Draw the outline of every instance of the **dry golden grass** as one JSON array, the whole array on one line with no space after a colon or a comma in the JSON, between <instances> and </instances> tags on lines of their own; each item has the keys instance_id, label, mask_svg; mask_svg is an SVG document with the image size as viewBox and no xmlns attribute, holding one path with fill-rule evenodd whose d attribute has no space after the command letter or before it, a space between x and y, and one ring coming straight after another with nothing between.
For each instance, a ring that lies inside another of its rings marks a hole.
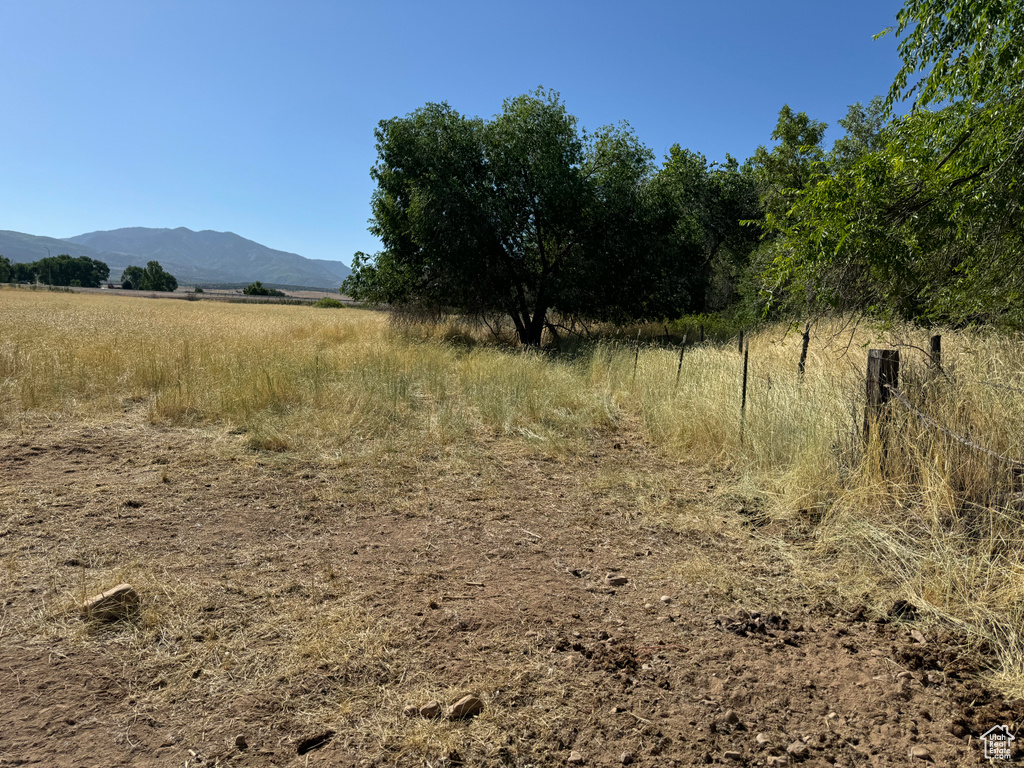
<instances>
[{"instance_id":1,"label":"dry golden grass","mask_svg":"<svg viewBox=\"0 0 1024 768\"><path fill-rule=\"evenodd\" d=\"M1024 540L1020 534L1023 503L1019 478L987 457L944 436L896 405L885 473L879 471L876 447L861 446L866 347L899 345L904 355L904 391L938 423L1003 455L1024 458L1024 344L1021 339L967 332L944 334L944 375L930 375L924 362L925 330L816 325L804 378L797 376L800 334L777 326L751 334L748 399L742 436L739 409L742 359L734 345L689 348L679 364L678 350L604 343L563 358L475 343L472 330L455 324L425 331L395 330L380 314L354 310L321 313L308 307L181 302L4 290L0 294L0 424L8 428L41 416L77 420L100 419L142 406L152 424L202 426L243 434L249 448L267 454L292 452L332 461L370 450L418 455L491 437L515 437L551 456L571 454L592 433L629 420L642 425L650 441L671 456L726 465L743 474L749 493L761 495L770 524L762 529L806 569L808 577L858 594L868 585L880 611L898 597L997 649L992 672L1009 691L1024 692ZM343 669L369 686L385 686L403 672L394 665L390 629L346 599L329 613L310 617L277 612L283 646ZM231 647L205 646L196 666L243 676L258 688L261 675L280 672L246 667L246 638L275 636L264 619L256 619ZM668 488L643 487L637 479L591 480L630 489L636 515L664 515L671 498ZM736 588L738 577L709 557L682 566L686 576L714 582L723 593ZM139 632L174 633L177 603L192 599L183 585L172 589L160 615L140 623ZM174 579L141 572L132 578L174 585ZM375 648L356 663L346 647ZM166 687L195 685L195 681L167 678ZM700 522L679 518L671 524L684 530Z\"/></svg>"},{"instance_id":2,"label":"dry golden grass","mask_svg":"<svg viewBox=\"0 0 1024 768\"><path fill-rule=\"evenodd\" d=\"M1024 691L1024 639L1021 634L1024 587L1024 493L1020 473L982 451L963 445L895 401L883 467L878 443L864 448L862 436L866 350L868 346L901 349L901 390L925 415L955 434L1019 462L1024 456L1024 340L992 334L947 331L943 337L943 373L929 369L926 353L930 333L923 330L854 328L835 323L815 327L804 379L797 374L801 335L775 326L751 335L746 425L741 438L740 399L742 360L735 347L702 348L685 354L678 388L674 382L679 359L666 350L641 354L637 400L651 436L675 455L730 462L745 472L750 490L762 493L775 524L764 532L797 542L808 550L803 565L848 594L857 595L870 585L880 611L897 598L910 600L924 613L962 628L978 646L999 649L987 661L1003 686L1017 693Z\"/></svg>"}]
</instances>

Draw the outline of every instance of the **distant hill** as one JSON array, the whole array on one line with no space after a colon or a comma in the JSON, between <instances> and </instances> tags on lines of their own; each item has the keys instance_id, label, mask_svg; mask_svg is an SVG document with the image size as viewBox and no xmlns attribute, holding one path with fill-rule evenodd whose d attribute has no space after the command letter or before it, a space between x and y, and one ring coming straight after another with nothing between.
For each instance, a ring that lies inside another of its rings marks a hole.
<instances>
[{"instance_id":1,"label":"distant hill","mask_svg":"<svg viewBox=\"0 0 1024 768\"><path fill-rule=\"evenodd\" d=\"M106 262L114 274L114 267L110 260L124 257L118 254L101 254L93 248L79 246L65 240L10 231L0 230L0 254L15 263L30 263L49 256L57 256L64 253L74 256L85 256Z\"/></svg>"},{"instance_id":2,"label":"distant hill","mask_svg":"<svg viewBox=\"0 0 1024 768\"><path fill-rule=\"evenodd\" d=\"M86 256L103 261L110 267L112 280L116 281L126 266L133 265L144 266L149 260L156 260L183 285L202 284L246 284L258 280L268 285L299 286L335 291L352 271L341 262L305 258L297 254L272 249L229 232L193 231L186 228L160 229L136 227L88 233L69 238L59 239L0 230L0 254L15 262L31 262L47 256L47 247L53 257L63 252L75 256Z\"/></svg>"}]
</instances>

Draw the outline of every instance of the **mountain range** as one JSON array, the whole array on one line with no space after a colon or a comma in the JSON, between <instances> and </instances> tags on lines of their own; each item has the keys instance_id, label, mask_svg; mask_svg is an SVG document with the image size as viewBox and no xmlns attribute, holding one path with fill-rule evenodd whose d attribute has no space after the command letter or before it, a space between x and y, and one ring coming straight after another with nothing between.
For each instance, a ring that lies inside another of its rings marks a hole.
<instances>
[{"instance_id":1,"label":"mountain range","mask_svg":"<svg viewBox=\"0 0 1024 768\"><path fill-rule=\"evenodd\" d=\"M0 230L0 253L12 262L33 262L50 255L68 254L75 257L84 256L105 262L110 268L110 281L117 282L128 265L144 266L148 261L156 260L183 285L248 284L257 280L272 286L336 290L351 271L343 262L306 258L294 253L275 250L230 232L195 231L182 227L171 229L134 227L105 231L98 231L61 239Z\"/></svg>"}]
</instances>

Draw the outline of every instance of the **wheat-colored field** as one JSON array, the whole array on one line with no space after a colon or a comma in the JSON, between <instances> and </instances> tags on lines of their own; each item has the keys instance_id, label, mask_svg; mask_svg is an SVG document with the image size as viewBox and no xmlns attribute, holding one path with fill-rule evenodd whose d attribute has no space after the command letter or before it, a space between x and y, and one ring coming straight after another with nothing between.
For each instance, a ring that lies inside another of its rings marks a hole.
<instances>
[{"instance_id":1,"label":"wheat-colored field","mask_svg":"<svg viewBox=\"0 0 1024 768\"><path fill-rule=\"evenodd\" d=\"M800 589L866 605L881 616L901 599L914 605L922 619L951 629L1007 694L1024 693L1024 498L1017 468L993 456L1024 458L1024 340L979 332L945 332L942 371L926 359L930 331L828 321L813 325L805 376L797 373L801 333L785 326L765 327L747 335L750 344L746 408L741 422L742 359L733 340L679 347L598 339L563 354L519 350L456 320L426 326L396 325L384 313L344 308L158 301L132 298L0 289L0 429L10 436L38 432L41 425L75 425L78 430L141 418L157 431L143 445L160 445L160 431L188 428L189 449L203 458L161 460L157 488L174 488L176 472L193 477L195 497L202 498L202 486L233 473L240 500L264 498L243 486L273 487L275 471L293 488L316 485L308 515L348 514L343 498L415 519L434 503L412 491L443 468L450 492L482 483L481 499L508 493L513 506L534 503L516 491L538 490L537 509L547 509L561 482L580 512L539 513L550 532L560 524L591 530L592 498L616 509L634 537L660 526L684 535L714 535L714 528L749 531L765 562L784 562L793 575L779 595ZM138 655L141 673L160 682L141 701L184 701L207 679L193 676L192 665L215 664L218 695L235 697L296 675L303 665L345 670L362 692L349 699L350 716L381 744L411 755L428 748L390 711L403 703L395 698L415 689L422 697L442 696L428 678L410 677L408 629L366 596L353 594L329 609L310 611L308 597L344 589L337 553L317 550L304 565L310 581L282 590L277 572L298 555L285 540L245 544L246 559L256 567L237 594L270 596L276 606L230 634L178 656L151 653L204 632L192 610L205 588L189 575L195 564L185 555L106 567L107 555L67 533L46 562L90 562L95 567L72 591L27 615L0 611L0 635L74 637L76 622L67 620L69 606L107 582L126 578L167 599L151 604L128 644ZM863 444L864 376L867 347L901 350L901 392L945 432L898 404L892 406L887 442ZM754 580L712 551L696 550L669 572L726 602L754 594ZM545 485L502 473L581 464L602 440L643 439L660 464L622 459L588 475L545 476ZM744 508L716 510L676 500L679 466L719 478ZM11 554L3 560L9 586L25 577L30 555ZM528 690L520 672L490 687ZM20 487L6 487L31 519L32 503ZM546 537L521 520L517 525L527 543ZM307 719L322 721L325 702L308 704ZM52 576L53 594L67 593L67 576ZM388 481L405 489L385 486L371 468L388 465ZM494 464L494 445L510 456L508 466ZM517 647L523 639L509 634L502 642Z\"/></svg>"}]
</instances>

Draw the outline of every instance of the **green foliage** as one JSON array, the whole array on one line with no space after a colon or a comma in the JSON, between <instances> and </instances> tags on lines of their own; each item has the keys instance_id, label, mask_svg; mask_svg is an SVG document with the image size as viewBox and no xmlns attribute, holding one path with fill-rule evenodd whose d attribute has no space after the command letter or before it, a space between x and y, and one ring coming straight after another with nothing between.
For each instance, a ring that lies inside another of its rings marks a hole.
<instances>
[{"instance_id":1,"label":"green foliage","mask_svg":"<svg viewBox=\"0 0 1024 768\"><path fill-rule=\"evenodd\" d=\"M850 106L846 116L837 122L846 130L845 135L836 140L827 156L830 168L834 170L846 170L866 154L879 151L885 147L884 133L886 108L884 99L880 96L875 96L866 108L858 102Z\"/></svg>"},{"instance_id":2,"label":"green foliage","mask_svg":"<svg viewBox=\"0 0 1024 768\"><path fill-rule=\"evenodd\" d=\"M1008 103L1021 95L1024 83L1024 6L1015 0L907 0L898 14L895 35L903 37L897 48L903 64L890 89L888 103L892 105L901 100L913 98L915 108L963 100L973 105L990 105L994 102ZM892 32L891 28L882 32L879 37Z\"/></svg>"},{"instance_id":3,"label":"green foliage","mask_svg":"<svg viewBox=\"0 0 1024 768\"><path fill-rule=\"evenodd\" d=\"M121 288L127 290L141 290L144 278L144 272L142 268L137 266L127 266L123 272L121 278Z\"/></svg>"},{"instance_id":4,"label":"green foliage","mask_svg":"<svg viewBox=\"0 0 1024 768\"><path fill-rule=\"evenodd\" d=\"M269 288L263 285L261 281L257 281L247 286L243 291L243 295L258 296L266 296L283 297L287 295L280 290Z\"/></svg>"},{"instance_id":5,"label":"green foliage","mask_svg":"<svg viewBox=\"0 0 1024 768\"><path fill-rule=\"evenodd\" d=\"M428 104L403 118L381 121L376 132L378 160L371 173L377 184L372 200L371 232L381 239L385 250L371 257L358 252L341 292L362 301L453 309L470 313L505 312L512 318L521 343L538 345L551 311L597 318L650 317L677 314L691 302L684 275L694 256L692 242L673 239L672 210L654 184L653 156L626 125L604 128L590 135L580 130L556 93L542 90L505 101L502 112L489 121L464 117L445 104Z\"/></svg>"},{"instance_id":6,"label":"green foliage","mask_svg":"<svg viewBox=\"0 0 1024 768\"><path fill-rule=\"evenodd\" d=\"M204 293L204 289L200 286L196 286L193 292L196 294L200 294Z\"/></svg>"},{"instance_id":7,"label":"green foliage","mask_svg":"<svg viewBox=\"0 0 1024 768\"><path fill-rule=\"evenodd\" d=\"M325 308L344 308L345 306L344 302L328 297L323 297L313 304L314 307Z\"/></svg>"},{"instance_id":8,"label":"green foliage","mask_svg":"<svg viewBox=\"0 0 1024 768\"><path fill-rule=\"evenodd\" d=\"M17 281L40 282L52 286L65 286L75 285L87 287L97 287L109 278L109 268L105 263L84 256L73 258L65 253L54 257L46 257L35 262L10 264L8 260L0 258L7 265L6 270L0 263L0 282L5 282L2 276L6 273L7 279Z\"/></svg>"},{"instance_id":9,"label":"green foliage","mask_svg":"<svg viewBox=\"0 0 1024 768\"><path fill-rule=\"evenodd\" d=\"M171 292L175 291L178 286L177 280L163 269L157 261L149 261L146 267L130 266L126 268L122 274L121 281L122 288L129 290L137 290Z\"/></svg>"},{"instance_id":10,"label":"green foliage","mask_svg":"<svg viewBox=\"0 0 1024 768\"><path fill-rule=\"evenodd\" d=\"M0 282L11 282L13 278L13 272L11 262L6 257L0 256Z\"/></svg>"},{"instance_id":11,"label":"green foliage","mask_svg":"<svg viewBox=\"0 0 1024 768\"><path fill-rule=\"evenodd\" d=\"M822 160L813 159L807 183L784 198L784 205L765 205L769 243L763 247L764 292L774 307L824 306L926 321L1024 323L1024 201L1020 185L1024 143L1024 60L1019 56L1024 32L1024 11L1019 4L999 2L968 3L951 0L909 0L896 19L903 65L884 105L877 99L865 110L855 105L842 123L848 132ZM911 114L883 125L883 114L902 98L914 98Z\"/></svg>"},{"instance_id":12,"label":"green foliage","mask_svg":"<svg viewBox=\"0 0 1024 768\"><path fill-rule=\"evenodd\" d=\"M762 205L767 216L784 216L800 194L822 171L821 165L827 155L822 145L828 124L813 120L804 112L795 113L787 104L780 111L776 127L771 136L777 144L770 150L763 146L758 147L750 161L753 173L759 184Z\"/></svg>"},{"instance_id":13,"label":"green foliage","mask_svg":"<svg viewBox=\"0 0 1024 768\"><path fill-rule=\"evenodd\" d=\"M673 234L678 251L689 250L699 254L685 276L688 291L691 297L690 310L696 312L721 310L736 300L740 277L759 239L760 231L757 226L744 226L742 222L760 218L758 186L749 166L741 167L736 159L727 155L724 163L709 163L703 155L673 145L655 180L655 186L670 200Z\"/></svg>"}]
</instances>

